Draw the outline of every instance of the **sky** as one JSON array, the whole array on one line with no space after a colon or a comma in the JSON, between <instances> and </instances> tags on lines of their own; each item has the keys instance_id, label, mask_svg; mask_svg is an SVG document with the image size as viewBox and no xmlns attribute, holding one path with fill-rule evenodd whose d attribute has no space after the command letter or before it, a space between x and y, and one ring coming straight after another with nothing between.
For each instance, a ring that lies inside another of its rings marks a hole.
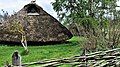
<instances>
[{"instance_id":1,"label":"sky","mask_svg":"<svg viewBox=\"0 0 120 67\"><path fill-rule=\"evenodd\" d=\"M0 0L0 9L2 9L6 11L8 11L9 14L13 14L13 11L17 12L18 11L24 7L24 5L25 5L31 2L31 0ZM36 0L36 3L40 6L46 11L54 17L57 18L57 14L53 9L52 4L51 6L51 2L54 2L54 0ZM119 5L120 6L120 1L116 3ZM120 10L120 7L118 8L116 8Z\"/></svg>"},{"instance_id":2,"label":"sky","mask_svg":"<svg viewBox=\"0 0 120 67\"><path fill-rule=\"evenodd\" d=\"M13 11L17 12L18 11L24 7L24 5L25 5L31 2L31 0L0 0L0 9L4 9L3 10L8 12L9 14L13 14ZM40 6L51 15L56 18L57 18L57 14L53 9L52 4L51 6L51 2L54 2L54 0L36 0L36 3Z\"/></svg>"}]
</instances>

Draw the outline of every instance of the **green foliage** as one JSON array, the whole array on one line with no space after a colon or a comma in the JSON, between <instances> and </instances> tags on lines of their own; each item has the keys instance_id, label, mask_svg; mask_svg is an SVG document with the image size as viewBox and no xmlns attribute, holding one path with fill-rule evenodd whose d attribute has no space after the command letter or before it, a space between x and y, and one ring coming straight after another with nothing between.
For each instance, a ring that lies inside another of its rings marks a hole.
<instances>
[{"instance_id":1,"label":"green foliage","mask_svg":"<svg viewBox=\"0 0 120 67\"><path fill-rule=\"evenodd\" d=\"M96 45L98 46L98 50L102 48L109 48L108 45L110 45L111 47L111 45L115 47L114 45L118 44L120 42L119 39L120 34L119 36L119 34L120 32L118 31L120 28L119 29L120 19L119 21L120 17L120 10L116 10L117 5L117 1L119 0L54 0L56 1L52 3L54 9L57 13L60 20L64 21L64 24L71 30L75 29L76 30L71 32L74 33L76 31L78 32L76 33L83 34L83 36L88 38L90 34L91 35L97 37L97 41Z\"/></svg>"},{"instance_id":2,"label":"green foliage","mask_svg":"<svg viewBox=\"0 0 120 67\"><path fill-rule=\"evenodd\" d=\"M106 10L113 9L117 6L116 4L117 0L111 0L113 1L107 0L88 0L90 1L86 0L55 0L55 2L52 2L53 8L58 14L58 16L60 19L64 19L69 21L74 21L76 19L89 17L96 18L101 17L102 18L106 12ZM70 23L72 22L68 22Z\"/></svg>"},{"instance_id":3,"label":"green foliage","mask_svg":"<svg viewBox=\"0 0 120 67\"><path fill-rule=\"evenodd\" d=\"M64 24L71 27L71 24L78 23L76 24L80 27L81 26L83 27L85 32L87 31L95 35L97 35L98 31L99 31L106 28L107 24L108 24L107 22L111 20L107 18L112 14L113 14L113 17L110 18L116 17L115 16L116 11L117 3L116 5L117 0L55 0L55 2L52 2L53 8L57 13L60 20L64 21Z\"/></svg>"}]
</instances>

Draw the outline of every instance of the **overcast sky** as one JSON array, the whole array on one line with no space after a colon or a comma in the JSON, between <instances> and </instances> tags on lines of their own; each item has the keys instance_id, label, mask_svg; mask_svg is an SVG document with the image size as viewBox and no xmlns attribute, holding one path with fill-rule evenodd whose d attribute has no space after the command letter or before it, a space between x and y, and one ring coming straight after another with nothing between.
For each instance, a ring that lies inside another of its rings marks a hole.
<instances>
[{"instance_id":1,"label":"overcast sky","mask_svg":"<svg viewBox=\"0 0 120 67\"><path fill-rule=\"evenodd\" d=\"M14 9L15 13L16 12L23 8L24 6L25 5L31 2L31 0L0 0L0 9L2 9L6 11L8 11L8 13L12 14ZM55 0L37 0L36 3L43 8L43 9L56 18L57 16L56 12L54 11L51 4L49 4ZM120 6L120 2L118 2L119 7ZM119 9L120 9L120 8L116 8Z\"/></svg>"},{"instance_id":2,"label":"overcast sky","mask_svg":"<svg viewBox=\"0 0 120 67\"><path fill-rule=\"evenodd\" d=\"M4 11L8 11L9 14L12 14L14 10L16 12L23 8L24 6L25 5L31 2L31 0L0 0L0 9L3 9ZM54 11L52 6L51 3L52 2L54 2L54 0L36 0L36 3L43 8L43 9L56 18L57 16L56 12Z\"/></svg>"}]
</instances>

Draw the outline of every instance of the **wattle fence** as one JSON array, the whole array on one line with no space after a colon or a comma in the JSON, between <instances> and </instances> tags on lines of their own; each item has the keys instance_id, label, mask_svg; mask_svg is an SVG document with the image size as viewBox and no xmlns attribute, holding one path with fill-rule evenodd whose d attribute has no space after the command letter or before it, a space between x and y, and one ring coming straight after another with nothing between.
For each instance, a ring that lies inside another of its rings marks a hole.
<instances>
[{"instance_id":1,"label":"wattle fence","mask_svg":"<svg viewBox=\"0 0 120 67\"><path fill-rule=\"evenodd\" d=\"M106 66L111 67L120 67L120 51L119 53L120 49L120 48L117 48L115 49L104 51L95 52L90 54L86 54L85 56L74 56L70 58L66 58L54 59L39 61L37 62L25 63L21 65L25 67L33 65L38 65L35 67L56 67L69 64L70 65L72 66L70 67L108 67Z\"/></svg>"}]
</instances>

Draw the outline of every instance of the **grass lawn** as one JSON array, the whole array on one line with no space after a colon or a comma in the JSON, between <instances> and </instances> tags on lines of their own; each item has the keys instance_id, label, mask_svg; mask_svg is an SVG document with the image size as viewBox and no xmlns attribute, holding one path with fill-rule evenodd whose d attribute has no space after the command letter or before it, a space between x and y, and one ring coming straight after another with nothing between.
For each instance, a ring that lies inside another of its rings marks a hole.
<instances>
[{"instance_id":1,"label":"grass lawn","mask_svg":"<svg viewBox=\"0 0 120 67\"><path fill-rule=\"evenodd\" d=\"M29 54L24 56L22 56L22 63L25 63L38 61L47 59L56 58L65 58L77 55L79 55L79 51L80 53L79 49L79 45L77 45L73 43L69 43L69 44L64 43L62 44L51 45L43 46L28 46L29 52ZM0 49L0 67L4 65L7 59L11 64L11 59L12 53L16 50L18 50L20 53L24 50L22 46L6 46L1 44ZM77 37L73 38L73 40L71 38L71 41L75 40L75 39ZM84 39L79 39L82 40ZM67 66L62 66L65 67Z\"/></svg>"}]
</instances>

